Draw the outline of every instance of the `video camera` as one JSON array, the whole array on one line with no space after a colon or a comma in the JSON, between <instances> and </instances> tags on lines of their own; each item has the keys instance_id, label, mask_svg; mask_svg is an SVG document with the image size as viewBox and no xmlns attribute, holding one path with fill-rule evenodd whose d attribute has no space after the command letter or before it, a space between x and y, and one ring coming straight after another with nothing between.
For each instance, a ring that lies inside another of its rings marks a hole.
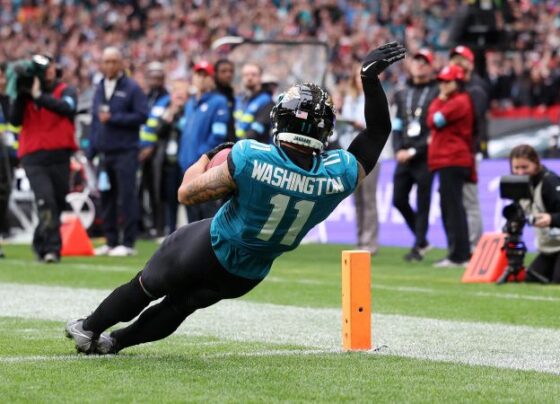
<instances>
[{"instance_id":1,"label":"video camera","mask_svg":"<svg viewBox=\"0 0 560 404\"><path fill-rule=\"evenodd\" d=\"M45 77L45 73L52 59L47 56L39 54L35 54L30 60L26 59L17 60L8 64L6 71L6 77L7 81L6 90L6 94L12 99L17 98L18 94L26 92L30 94L33 83L35 77L38 77L43 84Z\"/></svg>"},{"instance_id":2,"label":"video camera","mask_svg":"<svg viewBox=\"0 0 560 404\"><path fill-rule=\"evenodd\" d=\"M512 199L512 203L504 207L502 214L507 221L502 229L506 236L502 249L505 250L508 266L502 275L497 281L498 284L506 283L511 274L516 278L518 274L524 270L524 259L527 249L525 244L522 239L522 234L525 224L532 223L532 219L526 217L520 202L522 199L532 200L532 193L529 176L509 175L500 178L500 197L504 199Z\"/></svg>"}]
</instances>

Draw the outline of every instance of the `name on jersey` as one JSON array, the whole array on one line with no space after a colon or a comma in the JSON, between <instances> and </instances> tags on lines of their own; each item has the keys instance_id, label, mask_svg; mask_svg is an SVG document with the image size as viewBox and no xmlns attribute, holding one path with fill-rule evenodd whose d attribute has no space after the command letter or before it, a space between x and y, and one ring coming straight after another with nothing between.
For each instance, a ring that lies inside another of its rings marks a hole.
<instances>
[{"instance_id":1,"label":"name on jersey","mask_svg":"<svg viewBox=\"0 0 560 404\"><path fill-rule=\"evenodd\" d=\"M319 177L311 177L299 174L299 173L275 166L269 163L254 160L253 169L251 177L256 180L280 188L291 191L299 192L310 195L316 194L316 195L340 193L345 191L344 186L340 177L331 178Z\"/></svg>"}]
</instances>

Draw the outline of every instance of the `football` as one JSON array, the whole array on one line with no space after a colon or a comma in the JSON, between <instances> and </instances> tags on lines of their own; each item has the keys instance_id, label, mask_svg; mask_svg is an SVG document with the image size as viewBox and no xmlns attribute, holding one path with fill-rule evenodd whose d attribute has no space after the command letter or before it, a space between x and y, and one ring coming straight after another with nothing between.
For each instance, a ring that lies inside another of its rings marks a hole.
<instances>
[{"instance_id":1,"label":"football","mask_svg":"<svg viewBox=\"0 0 560 404\"><path fill-rule=\"evenodd\" d=\"M218 166L227 160L227 157L231 151L231 148L227 148L218 152L209 162L206 168L207 170L214 167Z\"/></svg>"}]
</instances>

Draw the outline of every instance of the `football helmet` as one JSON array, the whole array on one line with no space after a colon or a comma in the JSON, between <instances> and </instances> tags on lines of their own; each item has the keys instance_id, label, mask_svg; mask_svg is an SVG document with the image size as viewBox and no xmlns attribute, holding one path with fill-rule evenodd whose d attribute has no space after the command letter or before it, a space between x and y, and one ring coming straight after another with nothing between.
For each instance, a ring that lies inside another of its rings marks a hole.
<instances>
[{"instance_id":1,"label":"football helmet","mask_svg":"<svg viewBox=\"0 0 560 404\"><path fill-rule=\"evenodd\" d=\"M271 112L272 130L274 141L277 145L281 141L305 146L322 151L327 144L328 137L332 134L335 123L335 114L331 96L324 89L314 84L306 83L292 86L284 93L280 95L279 100Z\"/></svg>"}]
</instances>

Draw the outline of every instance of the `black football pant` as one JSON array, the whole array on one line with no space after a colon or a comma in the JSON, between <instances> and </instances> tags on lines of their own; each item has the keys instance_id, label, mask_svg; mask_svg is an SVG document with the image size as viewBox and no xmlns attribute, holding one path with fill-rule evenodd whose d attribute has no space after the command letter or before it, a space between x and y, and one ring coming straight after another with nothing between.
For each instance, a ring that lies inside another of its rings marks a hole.
<instances>
[{"instance_id":1,"label":"black football pant","mask_svg":"<svg viewBox=\"0 0 560 404\"><path fill-rule=\"evenodd\" d=\"M463 203L463 187L470 174L470 169L463 167L445 167L438 170L440 189L440 202L443 222L447 238L448 246L448 259L454 262L461 263L470 260L470 246L468 228L466 213Z\"/></svg>"},{"instance_id":2,"label":"black football pant","mask_svg":"<svg viewBox=\"0 0 560 404\"><path fill-rule=\"evenodd\" d=\"M219 201L210 201L203 203L186 207L187 213L188 223L190 223L213 217L216 214L220 207Z\"/></svg>"},{"instance_id":3,"label":"black football pant","mask_svg":"<svg viewBox=\"0 0 560 404\"><path fill-rule=\"evenodd\" d=\"M13 166L6 146L3 145L0 138L0 234L9 232L8 217L9 202L12 184L13 172Z\"/></svg>"},{"instance_id":4,"label":"black football pant","mask_svg":"<svg viewBox=\"0 0 560 404\"><path fill-rule=\"evenodd\" d=\"M526 282L541 282L545 283L544 281L557 284L560 283L560 252L546 254L540 253L529 266L527 273Z\"/></svg>"},{"instance_id":5,"label":"black football pant","mask_svg":"<svg viewBox=\"0 0 560 404\"><path fill-rule=\"evenodd\" d=\"M134 247L137 235L138 227L139 205L136 179L138 167L138 150L134 148L130 150L104 154L104 167L108 175L111 186L108 191L101 192L101 198L103 225L104 234L107 240L107 246L114 247L121 244L127 247ZM119 230L122 226L122 239Z\"/></svg>"},{"instance_id":6,"label":"black football pant","mask_svg":"<svg viewBox=\"0 0 560 404\"><path fill-rule=\"evenodd\" d=\"M226 271L218 261L211 246L210 235L210 218L181 227L166 239L139 274L129 282L114 290L84 322L84 328L98 334L119 322L128 322L142 312L139 318L127 327L111 332L112 337L116 339L119 349L164 338L173 333L186 318L198 309L210 306L221 300L239 297L247 293L261 282L236 276ZM165 299L141 312L151 301L162 297Z\"/></svg>"},{"instance_id":7,"label":"black football pant","mask_svg":"<svg viewBox=\"0 0 560 404\"><path fill-rule=\"evenodd\" d=\"M177 163L165 163L162 168L163 172L162 179L162 201L164 213L164 218L165 226L169 234L174 232L176 230L178 209L179 205L177 196L178 190L181 184L183 176L183 173L180 167Z\"/></svg>"},{"instance_id":8,"label":"black football pant","mask_svg":"<svg viewBox=\"0 0 560 404\"><path fill-rule=\"evenodd\" d=\"M39 258L43 258L46 253L53 253L59 256L62 247L62 243L60 233L60 215L64 208L66 203L65 198L69 190L70 163L68 162L46 165L24 164L24 168L32 190L34 192L38 215L38 224L34 232L33 241L32 245L35 252Z\"/></svg>"},{"instance_id":9,"label":"black football pant","mask_svg":"<svg viewBox=\"0 0 560 404\"><path fill-rule=\"evenodd\" d=\"M397 208L404 218L407 225L415 237L414 247L419 248L427 247L428 242L426 237L429 225L429 216L433 175L429 170L426 161L414 161L410 163L397 164L394 175L393 205ZM417 208L415 212L409 202L409 195L414 184L417 185Z\"/></svg>"}]
</instances>

